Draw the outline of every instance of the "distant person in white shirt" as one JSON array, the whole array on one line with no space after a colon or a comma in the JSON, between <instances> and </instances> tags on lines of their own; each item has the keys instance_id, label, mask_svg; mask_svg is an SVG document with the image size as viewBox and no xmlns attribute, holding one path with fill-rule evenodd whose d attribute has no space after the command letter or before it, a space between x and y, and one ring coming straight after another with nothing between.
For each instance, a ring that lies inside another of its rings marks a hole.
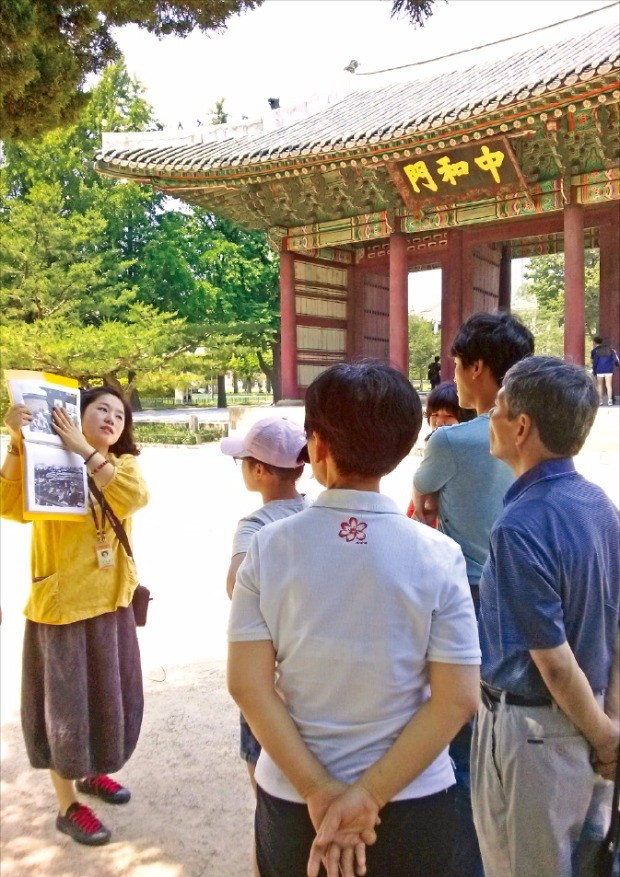
<instances>
[{"instance_id":1,"label":"distant person in white shirt","mask_svg":"<svg viewBox=\"0 0 620 877\"><path fill-rule=\"evenodd\" d=\"M315 379L306 393L307 454L315 477L325 488L312 507L258 531L237 574L229 626L228 687L263 747L256 770L258 789L255 835L260 877L355 877L442 877L451 856L454 773L446 750L450 740L475 711L478 702L480 654L475 617L461 550L450 538L408 519L379 489L381 477L393 470L413 446L422 424L421 402L407 378L384 363L337 364Z\"/></svg>"},{"instance_id":2,"label":"distant person in white shirt","mask_svg":"<svg viewBox=\"0 0 620 877\"><path fill-rule=\"evenodd\" d=\"M265 525L289 516L309 507L310 503L297 489L296 484L303 473L304 461L299 460L300 452L305 448L306 438L303 429L294 422L282 417L267 417L254 424L245 436L224 438L220 445L221 451L241 464L241 471L246 488L261 495L263 506L240 520L233 539L232 556L227 576L226 585L228 596L232 598L237 571L245 557L254 535ZM240 714L240 756L246 762L252 786L256 792L254 774L261 747L244 716ZM255 863L253 872L258 873Z\"/></svg>"}]
</instances>

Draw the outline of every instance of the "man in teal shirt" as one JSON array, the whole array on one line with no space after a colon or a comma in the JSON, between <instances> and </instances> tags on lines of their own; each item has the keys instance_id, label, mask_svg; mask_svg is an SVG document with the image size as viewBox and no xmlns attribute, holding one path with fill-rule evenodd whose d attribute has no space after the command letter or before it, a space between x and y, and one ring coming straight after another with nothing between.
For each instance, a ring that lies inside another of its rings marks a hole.
<instances>
[{"instance_id":1,"label":"man in teal shirt","mask_svg":"<svg viewBox=\"0 0 620 877\"><path fill-rule=\"evenodd\" d=\"M462 325L452 345L451 354L455 360L455 378L460 407L476 410L477 417L471 421L437 429L428 441L424 457L414 476L413 500L417 519L430 526L438 516L439 529L459 544L466 560L467 574L477 614L479 606L479 585L482 569L489 553L489 540L491 527L502 511L504 495L515 479L510 467L490 454L489 414L506 373L511 366L534 352L534 340L530 331L511 315L480 313L472 316ZM450 745L450 754L455 764L457 783L457 816L455 853L449 877L482 877L483 869L471 812L469 762L472 728L467 724Z\"/></svg>"},{"instance_id":2,"label":"man in teal shirt","mask_svg":"<svg viewBox=\"0 0 620 877\"><path fill-rule=\"evenodd\" d=\"M488 415L506 372L514 363L533 353L534 343L532 333L512 316L481 313L472 316L461 327L454 341L451 352L455 360L455 377L460 407L476 410L477 416L474 420L435 430L428 442L424 457L414 477L414 503L418 520L431 524L438 515L439 529L459 543L465 557L469 582L476 602L481 571L489 552L489 534L492 525L502 510L503 497L515 478L508 466L490 455Z\"/></svg>"}]
</instances>

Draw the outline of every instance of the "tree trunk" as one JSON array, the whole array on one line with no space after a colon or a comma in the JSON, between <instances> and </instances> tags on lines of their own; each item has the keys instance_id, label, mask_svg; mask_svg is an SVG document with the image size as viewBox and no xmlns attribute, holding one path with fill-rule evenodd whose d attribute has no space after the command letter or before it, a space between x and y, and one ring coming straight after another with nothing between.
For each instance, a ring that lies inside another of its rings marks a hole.
<instances>
[{"instance_id":1,"label":"tree trunk","mask_svg":"<svg viewBox=\"0 0 620 877\"><path fill-rule=\"evenodd\" d=\"M279 339L272 343L273 366L269 366L265 361L261 351L257 349L257 356L260 366L273 390L274 402L280 401L282 397L281 382L281 372L280 351L281 347Z\"/></svg>"},{"instance_id":2,"label":"tree trunk","mask_svg":"<svg viewBox=\"0 0 620 877\"><path fill-rule=\"evenodd\" d=\"M137 386L137 375L135 371L128 371L128 385L124 392L124 396L129 402L132 412L138 412L143 410Z\"/></svg>"},{"instance_id":3,"label":"tree trunk","mask_svg":"<svg viewBox=\"0 0 620 877\"><path fill-rule=\"evenodd\" d=\"M233 371L232 375L233 387L233 394L238 394L239 392L239 378L236 372Z\"/></svg>"},{"instance_id":4,"label":"tree trunk","mask_svg":"<svg viewBox=\"0 0 620 877\"><path fill-rule=\"evenodd\" d=\"M137 388L137 376L135 371L128 371L128 384L124 387L118 378L115 373L105 373L102 377L104 384L117 390L122 396L125 401L129 404L132 411L141 411L142 407Z\"/></svg>"},{"instance_id":5,"label":"tree trunk","mask_svg":"<svg viewBox=\"0 0 620 877\"><path fill-rule=\"evenodd\" d=\"M227 408L227 401L225 383L225 374L217 375L217 408Z\"/></svg>"}]
</instances>

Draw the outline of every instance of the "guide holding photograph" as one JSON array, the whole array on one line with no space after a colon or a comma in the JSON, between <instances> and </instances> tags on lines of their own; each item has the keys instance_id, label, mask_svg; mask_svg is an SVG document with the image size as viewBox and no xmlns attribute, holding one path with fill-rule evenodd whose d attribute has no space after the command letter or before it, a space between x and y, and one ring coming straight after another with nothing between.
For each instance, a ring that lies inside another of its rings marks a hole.
<instances>
[{"instance_id":1,"label":"guide holding photograph","mask_svg":"<svg viewBox=\"0 0 620 877\"><path fill-rule=\"evenodd\" d=\"M148 502L148 494L136 458L140 453L133 439L131 409L114 388L100 387L86 391L68 390L73 400L54 395L48 407L53 436L44 431L46 440L54 439L56 446L38 444L32 437L45 417L42 393L35 393L40 418L24 400L28 395L21 390L21 400L12 405L4 419L11 439L0 474L1 517L25 524L33 516L31 561L32 585L24 613L26 617L22 674L22 729L31 766L49 770L58 801L57 829L85 845L105 845L112 835L89 808L78 802L76 792L97 797L111 804L123 804L130 800L130 792L109 776L125 764L137 745L143 713L142 675L132 600L138 581L133 557L124 550L113 528L107 526L109 508L117 517L131 540L131 516ZM53 508L52 514L29 514L24 500L31 476L36 506ZM84 488L84 515L58 514L63 507L73 511L79 505L81 484L91 485L91 492ZM67 455L80 467L79 478L71 470L77 466L59 464L49 453ZM22 469L22 456L38 458L40 463Z\"/></svg>"},{"instance_id":2,"label":"guide holding photograph","mask_svg":"<svg viewBox=\"0 0 620 877\"><path fill-rule=\"evenodd\" d=\"M86 474L82 458L67 445L57 431L53 412L63 411L80 433L80 391L75 380L37 372L5 370L8 385L11 401L30 415L23 418L20 430L23 441L24 515L27 520L38 517L81 520L88 512Z\"/></svg>"}]
</instances>

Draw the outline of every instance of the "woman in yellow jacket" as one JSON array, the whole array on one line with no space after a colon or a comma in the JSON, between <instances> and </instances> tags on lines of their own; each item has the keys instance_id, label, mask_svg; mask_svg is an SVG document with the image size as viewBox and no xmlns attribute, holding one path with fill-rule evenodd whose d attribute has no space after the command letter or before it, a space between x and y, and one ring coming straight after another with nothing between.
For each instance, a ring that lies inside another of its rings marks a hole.
<instances>
[{"instance_id":1,"label":"woman in yellow jacket","mask_svg":"<svg viewBox=\"0 0 620 877\"><path fill-rule=\"evenodd\" d=\"M111 834L89 808L76 801L76 790L118 805L128 801L131 793L106 775L120 769L135 751L144 710L140 656L131 601L137 582L134 561L126 555L96 498L91 494L89 515L82 521L35 520L31 554L32 584L27 604L22 675L22 726L29 760L34 768L49 769L59 805L56 827L79 843L97 845L108 843ZM131 410L117 391L106 386L82 392L82 432L61 408L53 410L53 424L65 447L83 458L90 477L131 538L131 516L149 500L136 458L139 453L133 439ZM20 458L22 440L21 427L32 421L32 413L23 404L10 407L5 420L11 439L0 475L1 515L12 520L24 523Z\"/></svg>"}]
</instances>

